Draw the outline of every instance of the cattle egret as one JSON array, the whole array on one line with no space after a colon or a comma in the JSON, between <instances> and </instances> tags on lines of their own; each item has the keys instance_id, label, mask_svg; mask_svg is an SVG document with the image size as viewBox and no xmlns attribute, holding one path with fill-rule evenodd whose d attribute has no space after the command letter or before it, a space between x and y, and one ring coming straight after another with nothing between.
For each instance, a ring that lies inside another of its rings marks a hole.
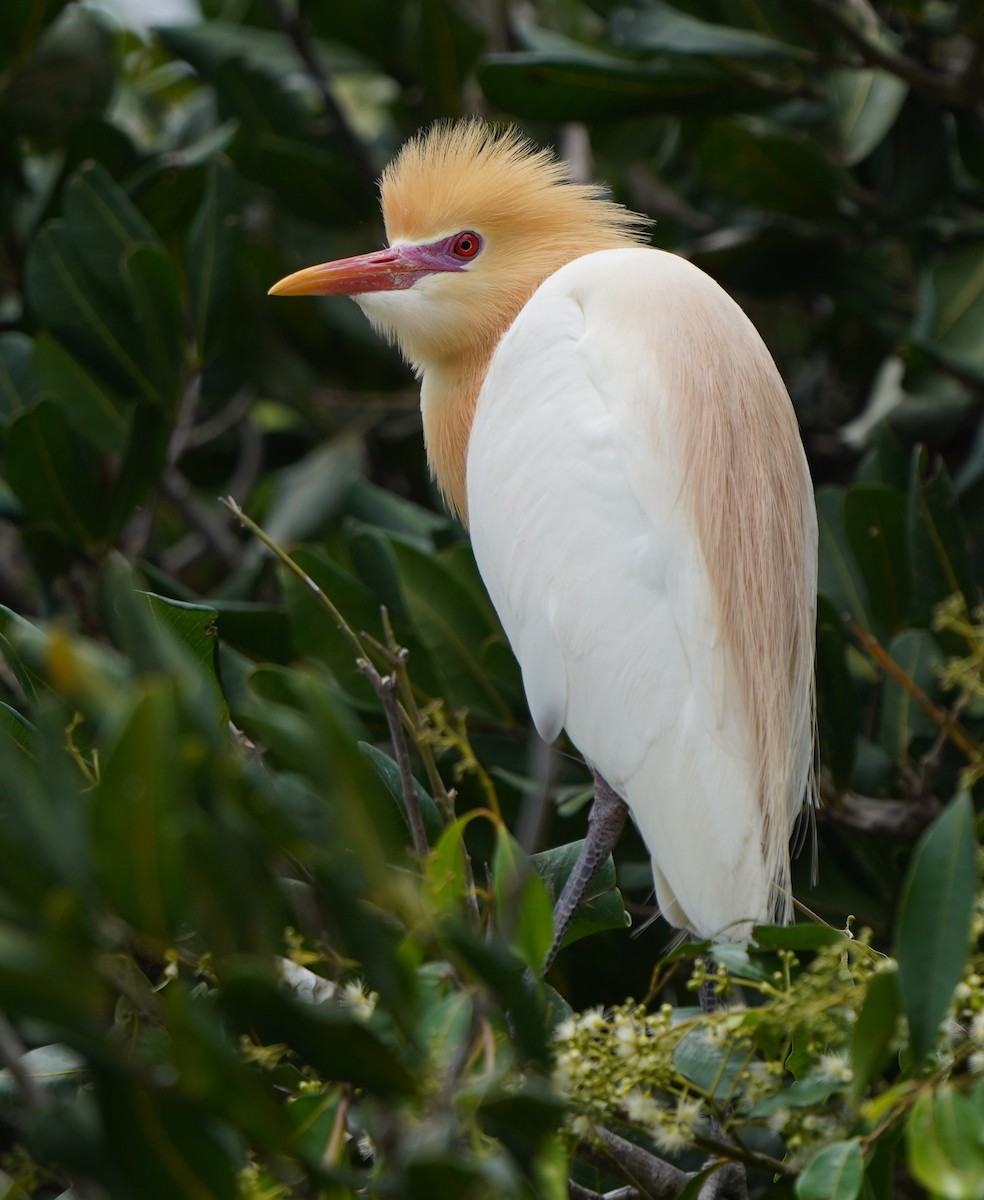
<instances>
[{"instance_id":1,"label":"cattle egret","mask_svg":"<svg viewBox=\"0 0 984 1200\"><path fill-rule=\"evenodd\" d=\"M594 772L595 794L583 856L557 906L555 952L584 889L624 826L626 805L650 852L658 904L667 921L702 938L744 939L752 924L791 916L789 841L796 816L815 793L814 646L817 528L811 483L790 400L769 352L744 312L714 281L686 259L641 245L647 221L570 179L563 164L516 133L471 120L435 125L408 142L382 175L380 190L388 249L301 270L271 288L276 295L350 294L383 336L396 342L421 381L421 405L428 462L450 509L468 524L479 569L519 662L533 722L548 743L565 730Z\"/></svg>"}]
</instances>

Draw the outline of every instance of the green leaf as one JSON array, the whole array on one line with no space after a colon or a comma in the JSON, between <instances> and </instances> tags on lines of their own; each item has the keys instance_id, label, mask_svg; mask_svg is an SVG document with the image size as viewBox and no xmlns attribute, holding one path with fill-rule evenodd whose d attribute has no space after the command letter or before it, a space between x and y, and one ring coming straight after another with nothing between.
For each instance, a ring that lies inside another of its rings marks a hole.
<instances>
[{"instance_id":1,"label":"green leaf","mask_svg":"<svg viewBox=\"0 0 984 1200\"><path fill-rule=\"evenodd\" d=\"M202 202L188 233L187 250L187 269L191 287L197 345L200 358L204 358L211 345L215 330L230 305L229 291L234 273L242 235L239 213L238 183L234 171L220 158L214 157L208 162L206 190Z\"/></svg>"},{"instance_id":2,"label":"green leaf","mask_svg":"<svg viewBox=\"0 0 984 1200\"><path fill-rule=\"evenodd\" d=\"M359 749L375 770L398 805L406 820L409 829L409 821L406 816L402 785L398 764L388 755L366 742L359 742ZM433 799L417 780L413 778L414 789L420 809L423 823L428 842L432 846L436 844L441 835L443 827L438 809Z\"/></svg>"},{"instance_id":3,"label":"green leaf","mask_svg":"<svg viewBox=\"0 0 984 1200\"><path fill-rule=\"evenodd\" d=\"M871 977L860 1013L852 1032L851 1051L853 1104L857 1107L863 1099L867 1086L885 1066L891 1055L890 1047L895 1035L897 1023L901 1008L897 975L893 972L881 972Z\"/></svg>"},{"instance_id":4,"label":"green leaf","mask_svg":"<svg viewBox=\"0 0 984 1200\"><path fill-rule=\"evenodd\" d=\"M818 596L816 668L817 692L817 709L822 761L839 787L848 787L855 761L856 737L859 721L859 704L847 663L849 643L840 615L827 595Z\"/></svg>"},{"instance_id":5,"label":"green leaf","mask_svg":"<svg viewBox=\"0 0 984 1200\"><path fill-rule=\"evenodd\" d=\"M166 634L175 638L188 653L193 664L199 668L214 688L216 700L222 712L223 721L229 718L218 677L216 661L217 640L216 623L218 613L211 605L183 602L145 591L144 596L155 621Z\"/></svg>"},{"instance_id":6,"label":"green leaf","mask_svg":"<svg viewBox=\"0 0 984 1200\"><path fill-rule=\"evenodd\" d=\"M115 89L117 69L113 32L97 13L74 4L42 32L29 57L15 68L2 93L3 123L18 138L61 148L75 126L97 117L106 109ZM62 4L32 0L30 21L19 31L22 35L35 33L42 13L49 17ZM0 33L0 60L5 59L12 42ZM18 0L8 0L4 11L20 7ZM5 16L0 17L0 32L7 21Z\"/></svg>"},{"instance_id":7,"label":"green leaf","mask_svg":"<svg viewBox=\"0 0 984 1200\"><path fill-rule=\"evenodd\" d=\"M34 344L33 365L39 387L55 402L70 422L101 448L112 453L120 453L125 443L131 407L104 381L89 370L50 334L42 333Z\"/></svg>"},{"instance_id":8,"label":"green leaf","mask_svg":"<svg viewBox=\"0 0 984 1200\"><path fill-rule=\"evenodd\" d=\"M845 489L825 485L816 491L816 500L819 528L819 591L828 597L839 615L849 613L866 629L871 627L871 618L864 578L852 551L845 529Z\"/></svg>"},{"instance_id":9,"label":"green leaf","mask_svg":"<svg viewBox=\"0 0 984 1200\"><path fill-rule=\"evenodd\" d=\"M73 246L88 276L102 287L111 292L119 285L124 257L141 243L163 249L155 231L101 164L90 162L83 165L70 179L65 189L63 203L63 214L73 240Z\"/></svg>"},{"instance_id":10,"label":"green leaf","mask_svg":"<svg viewBox=\"0 0 984 1200\"><path fill-rule=\"evenodd\" d=\"M860 1140L855 1138L826 1146L813 1155L796 1181L795 1194L798 1200L855 1200L861 1189L864 1172L863 1158Z\"/></svg>"},{"instance_id":11,"label":"green leaf","mask_svg":"<svg viewBox=\"0 0 984 1200\"><path fill-rule=\"evenodd\" d=\"M784 62L807 56L800 49L753 30L704 21L659 0L648 0L644 9L624 7L616 11L612 23L612 31L614 39L636 50L648 50L662 55L707 56L756 60L777 60Z\"/></svg>"},{"instance_id":12,"label":"green leaf","mask_svg":"<svg viewBox=\"0 0 984 1200\"><path fill-rule=\"evenodd\" d=\"M74 355L106 376L111 385L121 390L133 390L148 399L157 399L153 383L140 363L133 344L137 332L122 276L111 293L101 288L88 275L79 251L80 241L65 221L53 221L46 226L31 245L26 262L26 292L29 304L42 325L47 326Z\"/></svg>"},{"instance_id":13,"label":"green leaf","mask_svg":"<svg viewBox=\"0 0 984 1200\"><path fill-rule=\"evenodd\" d=\"M411 625L422 640L443 681L442 694L451 705L467 707L473 714L512 724L512 713L483 666L481 655L483 645L500 634L483 597L477 597L470 584L450 568L446 557L423 553L415 546L395 537L390 539L395 554L400 583Z\"/></svg>"},{"instance_id":14,"label":"green leaf","mask_svg":"<svg viewBox=\"0 0 984 1200\"><path fill-rule=\"evenodd\" d=\"M974 602L974 589L967 551L967 538L954 491L944 465L939 459L930 466L928 452L919 447L913 455L910 479L907 528L908 558L911 576L912 620L929 627L936 606L951 595L961 593L970 607Z\"/></svg>"},{"instance_id":15,"label":"green leaf","mask_svg":"<svg viewBox=\"0 0 984 1200\"><path fill-rule=\"evenodd\" d=\"M733 204L753 206L767 211L793 214L799 218L829 218L834 216L842 184L838 171L819 151L814 141L769 127L765 130L748 127L737 120L710 122L698 146L701 176L715 194L727 197Z\"/></svg>"},{"instance_id":16,"label":"green leaf","mask_svg":"<svg viewBox=\"0 0 984 1200\"><path fill-rule=\"evenodd\" d=\"M7 440L7 481L33 519L52 523L72 544L93 552L101 545L105 534L105 513L102 506L100 481L94 446L85 441L69 427L60 409L49 401L43 400L11 422Z\"/></svg>"},{"instance_id":17,"label":"green leaf","mask_svg":"<svg viewBox=\"0 0 984 1200\"><path fill-rule=\"evenodd\" d=\"M906 1126L906 1138L909 1169L916 1181L926 1187L933 1196L949 1200L978 1200L984 1191L984 1116L979 1105L961 1094L949 1083L943 1083L936 1091L922 1090L911 1111Z\"/></svg>"},{"instance_id":18,"label":"green leaf","mask_svg":"<svg viewBox=\"0 0 984 1200\"><path fill-rule=\"evenodd\" d=\"M984 252L980 243L953 251L927 273L924 283L924 299L917 321L917 336L926 349L956 367L969 372L979 379L984 377Z\"/></svg>"},{"instance_id":19,"label":"green leaf","mask_svg":"<svg viewBox=\"0 0 984 1200\"><path fill-rule=\"evenodd\" d=\"M96 1088L106 1140L105 1153L113 1166L114 1175L124 1181L125 1193L147 1200L172 1200L177 1196L211 1200L237 1200L237 1176L243 1154L217 1123L173 1090L147 1085L118 1071L101 1072L96 1073Z\"/></svg>"},{"instance_id":20,"label":"green leaf","mask_svg":"<svg viewBox=\"0 0 984 1200\"><path fill-rule=\"evenodd\" d=\"M923 1063L932 1050L956 986L962 976L968 950L969 925L978 883L973 807L969 796L962 792L947 807L918 843L903 885L895 934L895 953L899 966L899 985L903 1008L909 1024L913 1060L917 1067Z\"/></svg>"},{"instance_id":21,"label":"green leaf","mask_svg":"<svg viewBox=\"0 0 984 1200\"><path fill-rule=\"evenodd\" d=\"M221 986L219 1001L222 1010L243 1030L252 1030L262 1042L287 1044L323 1078L348 1082L381 1096L410 1095L416 1091L416 1080L390 1048L348 1011L330 1004L313 1005L295 999L272 981L262 975L243 972L232 977Z\"/></svg>"},{"instance_id":22,"label":"green leaf","mask_svg":"<svg viewBox=\"0 0 984 1200\"><path fill-rule=\"evenodd\" d=\"M894 762L900 764L908 762L912 739L919 736L930 737L938 732L938 727L907 690L889 675L885 677L879 723L879 741ZM943 657L933 636L927 630L909 630L892 641L887 648L889 654L911 679L932 699L939 689L939 673L943 663Z\"/></svg>"},{"instance_id":23,"label":"green leaf","mask_svg":"<svg viewBox=\"0 0 984 1200\"><path fill-rule=\"evenodd\" d=\"M845 69L832 72L830 78L836 123L841 141L843 161L850 167L864 160L883 140L897 119L908 92L908 85L896 76L880 70Z\"/></svg>"},{"instance_id":24,"label":"green leaf","mask_svg":"<svg viewBox=\"0 0 984 1200\"><path fill-rule=\"evenodd\" d=\"M194 762L206 752L205 743L179 730L174 683L152 677L143 684L139 697L104 757L93 809L93 850L104 890L123 917L139 930L172 945L186 908L188 881L188 808L195 790L189 774Z\"/></svg>"},{"instance_id":25,"label":"green leaf","mask_svg":"<svg viewBox=\"0 0 984 1200\"><path fill-rule=\"evenodd\" d=\"M893 632L904 624L908 606L908 568L905 537L906 509L905 499L891 488L878 485L857 485L848 489L844 501L844 525L848 541L866 586L871 613L876 626L884 634Z\"/></svg>"},{"instance_id":26,"label":"green leaf","mask_svg":"<svg viewBox=\"0 0 984 1200\"><path fill-rule=\"evenodd\" d=\"M152 380L156 397L170 413L175 413L180 402L184 344L181 307L180 282L175 265L166 251L155 245L134 245L123 258L123 269L133 303L133 318L142 343L140 361L148 376Z\"/></svg>"},{"instance_id":27,"label":"green leaf","mask_svg":"<svg viewBox=\"0 0 984 1200\"><path fill-rule=\"evenodd\" d=\"M621 893L617 886L614 861L610 855L593 879L563 940L564 947L595 933L615 929L624 929L630 926L631 920L625 909ZM577 841L530 856L530 864L543 881L550 896L556 901L574 867L584 843Z\"/></svg>"},{"instance_id":28,"label":"green leaf","mask_svg":"<svg viewBox=\"0 0 984 1200\"><path fill-rule=\"evenodd\" d=\"M768 950L785 949L808 952L814 952L820 948L839 944L847 941L847 936L843 931L824 924L806 922L788 926L755 926L753 933L756 945Z\"/></svg>"},{"instance_id":29,"label":"green leaf","mask_svg":"<svg viewBox=\"0 0 984 1200\"><path fill-rule=\"evenodd\" d=\"M503 110L531 120L606 120L648 114L707 115L759 110L775 101L767 92L729 74L706 66L681 63L644 64L603 54L571 42L568 51L492 54L479 66L478 79L489 101Z\"/></svg>"},{"instance_id":30,"label":"green leaf","mask_svg":"<svg viewBox=\"0 0 984 1200\"><path fill-rule=\"evenodd\" d=\"M553 940L553 916L551 899L543 882L516 841L505 827L500 825L496 829L496 845L492 864L497 928L508 941L511 947L536 975L540 974Z\"/></svg>"},{"instance_id":31,"label":"green leaf","mask_svg":"<svg viewBox=\"0 0 984 1200\"><path fill-rule=\"evenodd\" d=\"M84 1060L77 1052L68 1046L57 1044L50 1044L27 1051L18 1060L18 1069L29 1077L33 1084L43 1090L55 1092L78 1087L83 1081ZM18 1082L9 1068L4 1068L0 1073L0 1098L9 1105L23 1099Z\"/></svg>"},{"instance_id":32,"label":"green leaf","mask_svg":"<svg viewBox=\"0 0 984 1200\"><path fill-rule=\"evenodd\" d=\"M30 406L38 390L38 386L32 367L31 359L34 343L26 334L15 332L0 333L0 421L5 422Z\"/></svg>"}]
</instances>

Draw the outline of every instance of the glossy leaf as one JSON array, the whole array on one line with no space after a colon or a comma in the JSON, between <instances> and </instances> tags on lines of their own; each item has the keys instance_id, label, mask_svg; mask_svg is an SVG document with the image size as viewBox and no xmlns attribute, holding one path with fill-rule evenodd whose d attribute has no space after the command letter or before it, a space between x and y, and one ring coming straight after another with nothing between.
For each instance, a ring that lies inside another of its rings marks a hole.
<instances>
[{"instance_id":1,"label":"glossy leaf","mask_svg":"<svg viewBox=\"0 0 984 1200\"><path fill-rule=\"evenodd\" d=\"M898 116L908 91L908 85L897 76L881 70L840 70L831 73L831 86L835 107L837 125L841 140L843 158L846 164L853 165L865 159L885 137Z\"/></svg>"},{"instance_id":2,"label":"glossy leaf","mask_svg":"<svg viewBox=\"0 0 984 1200\"><path fill-rule=\"evenodd\" d=\"M613 37L631 48L652 51L662 55L705 56L767 61L776 60L785 62L804 56L797 47L785 44L755 30L708 22L660 0L651 0L641 9L625 7L616 12L612 25Z\"/></svg>"},{"instance_id":3,"label":"glossy leaf","mask_svg":"<svg viewBox=\"0 0 984 1200\"><path fill-rule=\"evenodd\" d=\"M984 257L978 244L953 251L929 271L925 283L925 299L920 318L920 332L929 350L977 377L984 377Z\"/></svg>"},{"instance_id":4,"label":"glossy leaf","mask_svg":"<svg viewBox=\"0 0 984 1200\"><path fill-rule=\"evenodd\" d=\"M567 946L594 933L614 929L625 929L632 923L624 906L622 896L617 886L614 860L609 856L593 879L564 938L562 945ZM575 841L531 856L530 864L543 881L551 897L556 901L577 860L584 841Z\"/></svg>"},{"instance_id":5,"label":"glossy leaf","mask_svg":"<svg viewBox=\"0 0 984 1200\"><path fill-rule=\"evenodd\" d=\"M813 1156L797 1179L795 1191L798 1200L855 1200L861 1190L864 1168L861 1144L857 1138L846 1141L836 1142L824 1147Z\"/></svg>"},{"instance_id":6,"label":"glossy leaf","mask_svg":"<svg viewBox=\"0 0 984 1200\"><path fill-rule=\"evenodd\" d=\"M969 924L978 882L973 813L970 797L962 793L951 802L918 844L903 886L895 934L895 952L899 965L899 986L903 1009L909 1023L913 1060L920 1065L931 1051L956 986L962 976L968 946Z\"/></svg>"}]
</instances>

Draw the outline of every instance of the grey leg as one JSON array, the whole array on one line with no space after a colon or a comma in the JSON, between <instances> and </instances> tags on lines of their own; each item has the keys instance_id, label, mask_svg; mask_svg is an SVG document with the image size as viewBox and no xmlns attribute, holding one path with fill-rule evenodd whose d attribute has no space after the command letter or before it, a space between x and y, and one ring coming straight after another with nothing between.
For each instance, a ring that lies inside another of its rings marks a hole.
<instances>
[{"instance_id":1,"label":"grey leg","mask_svg":"<svg viewBox=\"0 0 984 1200\"><path fill-rule=\"evenodd\" d=\"M595 787L594 797L589 814L587 835L576 863L554 908L554 939L543 968L545 974L555 959L565 935L591 883L622 834L628 813L626 804L596 771L594 775Z\"/></svg>"}]
</instances>

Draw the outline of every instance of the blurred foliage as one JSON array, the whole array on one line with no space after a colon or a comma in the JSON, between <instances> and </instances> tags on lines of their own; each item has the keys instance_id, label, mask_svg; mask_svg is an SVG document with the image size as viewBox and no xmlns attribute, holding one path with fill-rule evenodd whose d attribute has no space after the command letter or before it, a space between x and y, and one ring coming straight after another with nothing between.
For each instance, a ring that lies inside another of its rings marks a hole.
<instances>
[{"instance_id":1,"label":"blurred foliage","mask_svg":"<svg viewBox=\"0 0 984 1200\"><path fill-rule=\"evenodd\" d=\"M751 1192L817 1198L984 1195L984 1004L971 792L984 769L980 589L984 541L984 11L976 0L674 0L430 0L291 5L289 0L202 0L200 22L134 32L91 2L4 0L0 20L0 1157L8 1197L564 1197L615 1189L654 1151L678 1165L662 1195L697 1195L709 1151L745 1162ZM590 779L568 755L545 756L531 737L518 674L459 527L440 511L426 476L413 381L347 301L268 302L267 286L296 267L379 245L374 179L405 137L431 119L474 111L516 122L656 220L654 242L692 258L741 299L775 355L795 401L817 487L821 537L818 679L825 804L817 819L819 882L802 855L796 894L829 925L757 933L749 947L703 948L741 987L746 1007L698 1018L680 968L700 947L671 952L659 921L628 939L623 902L641 926L652 910L643 846L628 834L545 986L531 984L550 939L549 899L570 869ZM278 558L216 501L231 495L292 558ZM571 1059L583 1035L604 1087L586 1088Z\"/></svg>"}]
</instances>

